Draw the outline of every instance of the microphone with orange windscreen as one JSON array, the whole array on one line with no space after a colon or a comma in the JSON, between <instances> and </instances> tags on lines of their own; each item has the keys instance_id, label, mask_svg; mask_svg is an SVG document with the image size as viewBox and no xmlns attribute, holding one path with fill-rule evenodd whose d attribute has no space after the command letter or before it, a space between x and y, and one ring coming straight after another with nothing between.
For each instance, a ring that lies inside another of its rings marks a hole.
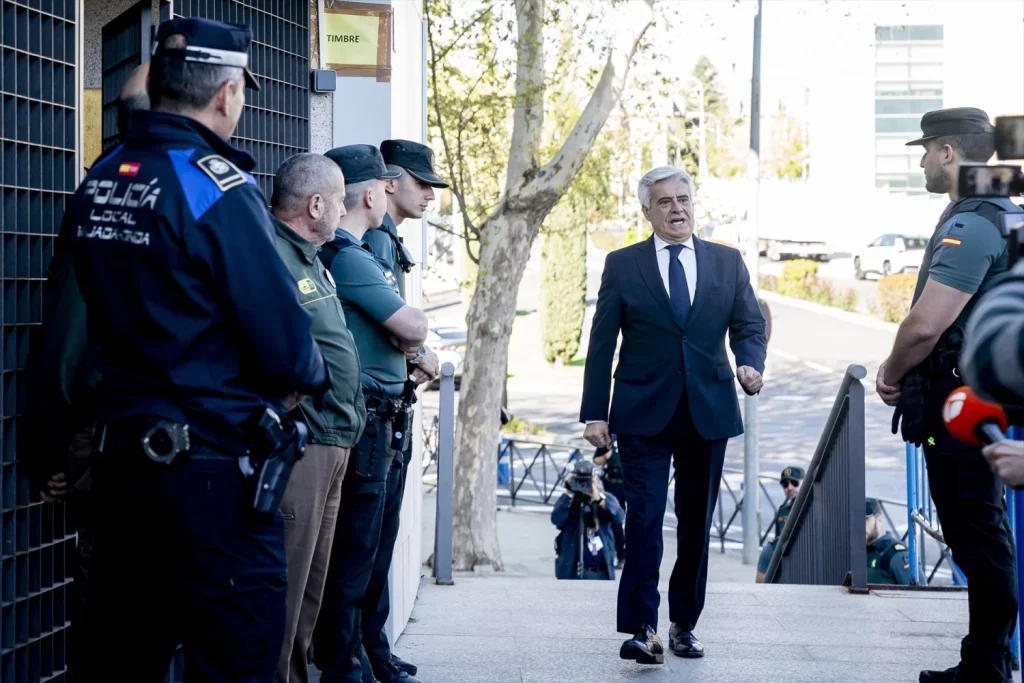
<instances>
[{"instance_id":1,"label":"microphone with orange windscreen","mask_svg":"<svg viewBox=\"0 0 1024 683\"><path fill-rule=\"evenodd\" d=\"M975 446L981 446L1006 439L1005 433L1008 426L1007 414L1000 405L985 401L977 397L971 389L965 386L954 390L948 397L943 407L942 415L948 432L961 442Z\"/></svg>"}]
</instances>

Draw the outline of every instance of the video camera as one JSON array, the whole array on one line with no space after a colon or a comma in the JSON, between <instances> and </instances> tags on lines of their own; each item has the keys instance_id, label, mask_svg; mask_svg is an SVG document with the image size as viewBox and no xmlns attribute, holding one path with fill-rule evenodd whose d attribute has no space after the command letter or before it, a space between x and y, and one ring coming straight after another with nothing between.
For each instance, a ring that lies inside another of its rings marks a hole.
<instances>
[{"instance_id":1,"label":"video camera","mask_svg":"<svg viewBox=\"0 0 1024 683\"><path fill-rule=\"evenodd\" d=\"M572 475L567 481L567 487L569 491L574 497L590 499L593 491L593 481L594 475L600 473L600 468L596 467L590 461L582 460L575 460Z\"/></svg>"},{"instance_id":2,"label":"video camera","mask_svg":"<svg viewBox=\"0 0 1024 683\"><path fill-rule=\"evenodd\" d=\"M962 164L959 171L958 188L960 197L1012 197L1024 195L1024 173L1020 166L1006 165ZM996 117L995 124L995 136L996 156L999 161L1024 159L1024 116ZM1022 253L1024 246L1024 213L1008 211L999 214L998 221L1001 232L1008 241L1008 250L1012 266Z\"/></svg>"},{"instance_id":3,"label":"video camera","mask_svg":"<svg viewBox=\"0 0 1024 683\"><path fill-rule=\"evenodd\" d=\"M1024 175L1020 166L1006 165L962 164L959 171L958 188L960 197L1009 197L1024 194ZM996 156L999 161L1024 159L1024 115L1020 116L998 117L995 120L995 136Z\"/></svg>"}]
</instances>

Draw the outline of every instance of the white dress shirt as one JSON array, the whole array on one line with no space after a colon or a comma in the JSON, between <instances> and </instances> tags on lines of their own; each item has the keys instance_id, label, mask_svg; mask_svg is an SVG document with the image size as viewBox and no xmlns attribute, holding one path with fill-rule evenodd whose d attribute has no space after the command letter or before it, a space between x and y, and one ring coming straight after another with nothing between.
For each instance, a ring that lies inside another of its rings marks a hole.
<instances>
[{"instance_id":1,"label":"white dress shirt","mask_svg":"<svg viewBox=\"0 0 1024 683\"><path fill-rule=\"evenodd\" d=\"M680 253L678 257L683 266L687 282L691 305L694 299L697 280L697 265L692 235L683 244L684 248ZM669 244L654 234L654 240L658 265L660 276L666 291L671 298L669 279L669 260L671 256L668 250ZM586 425L603 421L587 420Z\"/></svg>"},{"instance_id":2,"label":"white dress shirt","mask_svg":"<svg viewBox=\"0 0 1024 683\"><path fill-rule=\"evenodd\" d=\"M686 278L691 304L693 303L697 282L697 267L694 243L692 235L683 244L683 248L678 257L683 266ZM669 244L654 234L654 241L660 275L666 291L670 296L669 269L671 255L668 249Z\"/></svg>"}]
</instances>

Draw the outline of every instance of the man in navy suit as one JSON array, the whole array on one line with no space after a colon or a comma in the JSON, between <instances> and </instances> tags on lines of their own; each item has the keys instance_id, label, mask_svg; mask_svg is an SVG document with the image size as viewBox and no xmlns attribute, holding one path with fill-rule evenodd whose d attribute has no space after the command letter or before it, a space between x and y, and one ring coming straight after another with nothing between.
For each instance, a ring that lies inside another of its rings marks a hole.
<instances>
[{"instance_id":1,"label":"man in navy suit","mask_svg":"<svg viewBox=\"0 0 1024 683\"><path fill-rule=\"evenodd\" d=\"M640 181L638 193L643 212L655 232L649 240L609 253L604 270L589 343L580 420L586 423L585 438L596 447L607 446L615 432L622 463L627 510L625 563L618 592L617 631L634 635L621 646L620 657L646 664L663 663L665 653L657 632L659 571L663 550L663 527L670 467L674 457L678 551L669 589L670 649L680 657L702 657L705 649L693 632L705 602L709 535L728 439L743 433L734 377L749 395L761 391L766 352L766 325L738 250L694 238L692 179L679 168L663 167L650 171ZM620 332L622 339L610 412L611 368ZM738 366L734 374L725 349L726 331Z\"/></svg>"}]
</instances>

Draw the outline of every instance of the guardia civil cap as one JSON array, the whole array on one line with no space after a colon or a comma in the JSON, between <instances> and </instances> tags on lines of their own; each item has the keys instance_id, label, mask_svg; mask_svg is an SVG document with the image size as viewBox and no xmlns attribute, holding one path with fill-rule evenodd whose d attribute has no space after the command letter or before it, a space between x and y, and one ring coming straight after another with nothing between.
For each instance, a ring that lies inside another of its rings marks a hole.
<instances>
[{"instance_id":1,"label":"guardia civil cap","mask_svg":"<svg viewBox=\"0 0 1024 683\"><path fill-rule=\"evenodd\" d=\"M802 481L806 473L802 467L791 466L784 469L779 480L793 479L791 480Z\"/></svg>"},{"instance_id":2,"label":"guardia civil cap","mask_svg":"<svg viewBox=\"0 0 1024 683\"><path fill-rule=\"evenodd\" d=\"M338 147L328 151L324 155L340 166L344 176L346 184L353 184L374 179L393 179L401 177L402 173L389 171L380 152L377 147L370 145L358 144Z\"/></svg>"},{"instance_id":3,"label":"guardia civil cap","mask_svg":"<svg viewBox=\"0 0 1024 683\"><path fill-rule=\"evenodd\" d=\"M386 140L381 143L381 152L386 163L402 167L415 178L435 188L447 188L449 184L437 176L434 170L434 153L430 147L419 143L406 140L397 139L393 140Z\"/></svg>"},{"instance_id":4,"label":"guardia civil cap","mask_svg":"<svg viewBox=\"0 0 1024 683\"><path fill-rule=\"evenodd\" d=\"M994 129L986 112L980 109L968 107L963 107L931 111L924 114L921 120L922 136L905 144L909 146L914 145L922 145L928 140L949 135L980 134L992 134Z\"/></svg>"}]
</instances>

